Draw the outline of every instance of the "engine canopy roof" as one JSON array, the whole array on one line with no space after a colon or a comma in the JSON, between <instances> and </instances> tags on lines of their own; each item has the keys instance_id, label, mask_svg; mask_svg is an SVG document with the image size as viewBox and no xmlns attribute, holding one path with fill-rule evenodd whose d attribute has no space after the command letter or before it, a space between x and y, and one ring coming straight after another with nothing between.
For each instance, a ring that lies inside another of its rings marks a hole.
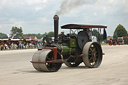
<instances>
[{"instance_id":1,"label":"engine canopy roof","mask_svg":"<svg viewBox=\"0 0 128 85\"><path fill-rule=\"evenodd\" d=\"M107 26L101 25L88 25L76 24L67 24L60 27L63 29L81 29L94 28L107 28Z\"/></svg>"}]
</instances>

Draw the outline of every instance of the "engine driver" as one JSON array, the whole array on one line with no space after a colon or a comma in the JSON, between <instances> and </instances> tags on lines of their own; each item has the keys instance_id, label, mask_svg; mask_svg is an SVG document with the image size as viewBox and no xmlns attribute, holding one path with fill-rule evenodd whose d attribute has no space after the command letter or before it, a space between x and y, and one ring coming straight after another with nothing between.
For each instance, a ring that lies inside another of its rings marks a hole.
<instances>
[{"instance_id":1,"label":"engine driver","mask_svg":"<svg viewBox=\"0 0 128 85\"><path fill-rule=\"evenodd\" d=\"M92 41L92 32L88 29L90 28L85 28L87 29L83 29L86 33L87 31L87 33L89 37L89 41Z\"/></svg>"}]
</instances>

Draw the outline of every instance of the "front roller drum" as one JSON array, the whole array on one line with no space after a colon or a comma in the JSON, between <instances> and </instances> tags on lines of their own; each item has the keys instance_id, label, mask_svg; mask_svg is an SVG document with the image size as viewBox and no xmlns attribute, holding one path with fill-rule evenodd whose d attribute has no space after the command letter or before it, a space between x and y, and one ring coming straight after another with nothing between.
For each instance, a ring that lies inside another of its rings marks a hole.
<instances>
[{"instance_id":1,"label":"front roller drum","mask_svg":"<svg viewBox=\"0 0 128 85\"><path fill-rule=\"evenodd\" d=\"M101 45L96 42L89 42L85 44L83 48L83 55L85 55L81 58L83 58L83 61L86 66L90 68L94 68L99 67L102 61L102 50Z\"/></svg>"},{"instance_id":2,"label":"front roller drum","mask_svg":"<svg viewBox=\"0 0 128 85\"><path fill-rule=\"evenodd\" d=\"M43 71L50 72L54 72L58 71L61 67L62 63L61 62L59 63L55 63L57 62L52 63L46 62L49 61L53 60L53 51L49 49L42 49L44 50L40 50L36 52L33 56L32 60L33 64L32 62L34 68L38 71L41 71L45 72ZM57 59L62 59L62 57L58 52L57 55Z\"/></svg>"}]
</instances>

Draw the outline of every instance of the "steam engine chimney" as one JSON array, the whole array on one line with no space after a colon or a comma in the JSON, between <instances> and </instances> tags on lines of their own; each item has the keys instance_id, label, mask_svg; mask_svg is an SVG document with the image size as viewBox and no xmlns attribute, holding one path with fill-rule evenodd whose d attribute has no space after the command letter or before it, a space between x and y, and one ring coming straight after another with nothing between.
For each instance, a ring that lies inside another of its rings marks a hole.
<instances>
[{"instance_id":1,"label":"steam engine chimney","mask_svg":"<svg viewBox=\"0 0 128 85\"><path fill-rule=\"evenodd\" d=\"M58 15L56 15L53 17L54 21L54 42L57 43L58 41L58 28L59 22L58 24L59 19Z\"/></svg>"}]
</instances>

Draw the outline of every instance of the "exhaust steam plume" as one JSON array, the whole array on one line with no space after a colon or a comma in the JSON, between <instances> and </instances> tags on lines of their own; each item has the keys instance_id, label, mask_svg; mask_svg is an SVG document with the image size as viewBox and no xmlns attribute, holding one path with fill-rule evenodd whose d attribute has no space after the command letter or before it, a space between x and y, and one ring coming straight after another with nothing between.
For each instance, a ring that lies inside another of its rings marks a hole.
<instances>
[{"instance_id":1,"label":"exhaust steam plume","mask_svg":"<svg viewBox=\"0 0 128 85\"><path fill-rule=\"evenodd\" d=\"M94 0L63 0L60 6L60 9L56 11L55 15L56 13L56 15L60 15L68 13L74 9L75 9L82 6L86 3L93 3L97 1L98 0L92 1Z\"/></svg>"}]
</instances>

